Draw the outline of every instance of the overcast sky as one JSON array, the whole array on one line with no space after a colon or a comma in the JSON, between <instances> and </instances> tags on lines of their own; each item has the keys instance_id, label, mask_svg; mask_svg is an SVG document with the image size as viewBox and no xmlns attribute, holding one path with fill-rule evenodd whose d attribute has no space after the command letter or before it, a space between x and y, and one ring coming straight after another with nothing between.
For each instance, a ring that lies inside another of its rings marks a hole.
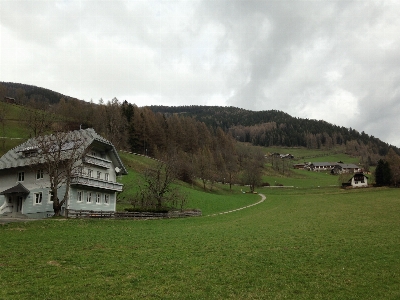
<instances>
[{"instance_id":1,"label":"overcast sky","mask_svg":"<svg viewBox=\"0 0 400 300\"><path fill-rule=\"evenodd\" d=\"M365 132L400 148L400 0L335 0L259 0L157 1L145 0L113 1L0 0L0 81L26 83L46 88L87 101L109 100L114 97L139 105L211 105L234 106L252 110L281 110L295 117L326 120L331 123Z\"/></svg>"}]
</instances>

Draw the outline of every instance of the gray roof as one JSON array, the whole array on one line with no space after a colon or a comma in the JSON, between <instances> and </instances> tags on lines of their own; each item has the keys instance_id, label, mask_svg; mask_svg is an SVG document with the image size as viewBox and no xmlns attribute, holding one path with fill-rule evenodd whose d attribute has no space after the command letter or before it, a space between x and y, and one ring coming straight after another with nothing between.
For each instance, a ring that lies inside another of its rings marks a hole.
<instances>
[{"instance_id":1,"label":"gray roof","mask_svg":"<svg viewBox=\"0 0 400 300\"><path fill-rule=\"evenodd\" d=\"M314 162L312 163L311 164L311 165L321 167L333 166L339 164L335 162Z\"/></svg>"},{"instance_id":2,"label":"gray roof","mask_svg":"<svg viewBox=\"0 0 400 300\"><path fill-rule=\"evenodd\" d=\"M336 164L344 169L359 169L360 167L354 164L346 164L342 163L338 163Z\"/></svg>"},{"instance_id":3,"label":"gray roof","mask_svg":"<svg viewBox=\"0 0 400 300\"><path fill-rule=\"evenodd\" d=\"M18 184L0 193L0 195L11 194L28 194L30 193L28 189L24 187L21 183L18 183Z\"/></svg>"},{"instance_id":4,"label":"gray roof","mask_svg":"<svg viewBox=\"0 0 400 300\"><path fill-rule=\"evenodd\" d=\"M27 158L21 153L26 151L35 149L35 138L28 139L29 140L10 150L0 158L0 170L5 169L21 167L28 166L31 160ZM89 128L70 132L72 136L75 132L81 134L85 141L84 147L87 148L94 143L99 143L103 145L107 145L112 154L113 161L121 170L121 174L127 174L127 171L120 158L117 151L112 143L95 132L93 128ZM62 150L68 150L67 148Z\"/></svg>"},{"instance_id":5,"label":"gray roof","mask_svg":"<svg viewBox=\"0 0 400 300\"><path fill-rule=\"evenodd\" d=\"M319 167L337 166L339 166L344 169L359 169L360 167L354 164L349 164L333 162L314 162L310 164L316 167L318 166Z\"/></svg>"}]
</instances>

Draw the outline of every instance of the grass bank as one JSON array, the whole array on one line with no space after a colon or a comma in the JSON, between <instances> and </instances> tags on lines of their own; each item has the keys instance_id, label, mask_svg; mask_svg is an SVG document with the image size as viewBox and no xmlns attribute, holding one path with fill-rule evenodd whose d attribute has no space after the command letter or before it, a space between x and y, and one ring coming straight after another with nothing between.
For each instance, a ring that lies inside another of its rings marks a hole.
<instances>
[{"instance_id":1,"label":"grass bank","mask_svg":"<svg viewBox=\"0 0 400 300\"><path fill-rule=\"evenodd\" d=\"M110 220L46 220L0 226L0 273L2 279L0 285L0 298L5 299L217 299L225 298L248 299L392 299L400 298L400 220L400 190L394 189L343 190L327 188L323 189L270 189L265 192L267 200L259 205L229 214L212 217L148 221Z\"/></svg>"}]
</instances>

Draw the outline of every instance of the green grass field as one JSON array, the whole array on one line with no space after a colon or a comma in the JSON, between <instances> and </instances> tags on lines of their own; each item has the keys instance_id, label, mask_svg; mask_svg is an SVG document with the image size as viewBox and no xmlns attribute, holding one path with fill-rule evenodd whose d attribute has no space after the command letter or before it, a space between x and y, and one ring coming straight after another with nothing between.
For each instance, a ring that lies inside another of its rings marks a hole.
<instances>
[{"instance_id":1,"label":"green grass field","mask_svg":"<svg viewBox=\"0 0 400 300\"><path fill-rule=\"evenodd\" d=\"M400 189L374 189L344 190L328 187L319 189L271 189L263 190L267 197L265 202L244 210L212 217L143 221L119 220L47 220L8 224L0 227L0 277L0 299L239 299L398 299L400 295ZM249 196L251 201L259 201L254 195L240 194L245 198ZM210 197L209 202L219 201Z\"/></svg>"}]
</instances>

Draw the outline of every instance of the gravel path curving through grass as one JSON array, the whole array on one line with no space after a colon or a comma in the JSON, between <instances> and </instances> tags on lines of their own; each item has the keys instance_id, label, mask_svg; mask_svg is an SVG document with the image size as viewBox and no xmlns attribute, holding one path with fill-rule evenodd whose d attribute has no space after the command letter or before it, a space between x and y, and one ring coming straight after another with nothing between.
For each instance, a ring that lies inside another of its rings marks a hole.
<instances>
[{"instance_id":1,"label":"gravel path curving through grass","mask_svg":"<svg viewBox=\"0 0 400 300\"><path fill-rule=\"evenodd\" d=\"M265 201L266 197L264 194L258 194L261 196L261 200L257 202L250 205L245 206L237 209L232 210L219 213L218 213L207 215L207 217L210 216L216 216L224 214L226 214L242 210L246 208L248 208L259 204Z\"/></svg>"}]
</instances>

